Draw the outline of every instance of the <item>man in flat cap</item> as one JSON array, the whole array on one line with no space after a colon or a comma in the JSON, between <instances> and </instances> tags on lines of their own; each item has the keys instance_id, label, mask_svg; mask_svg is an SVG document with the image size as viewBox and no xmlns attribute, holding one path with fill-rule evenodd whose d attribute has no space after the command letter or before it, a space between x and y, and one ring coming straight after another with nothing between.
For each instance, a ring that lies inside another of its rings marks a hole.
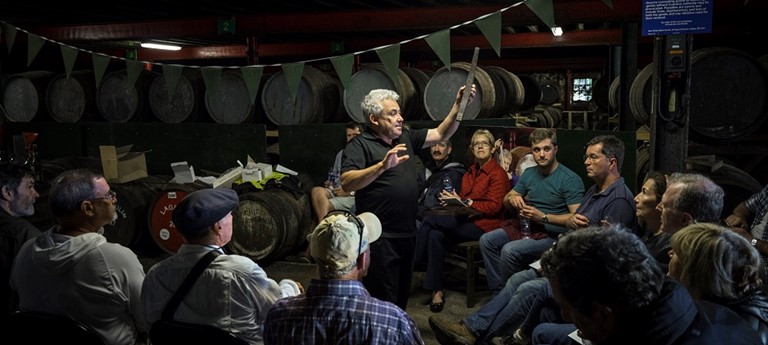
<instances>
[{"instance_id":1,"label":"man in flat cap","mask_svg":"<svg viewBox=\"0 0 768 345\"><path fill-rule=\"evenodd\" d=\"M177 253L153 266L148 272L142 288L142 301L145 308L147 320L150 324L160 319L168 302L198 261L210 251L220 253L207 267L189 290L172 316L175 321L210 325L230 332L251 344L262 344L260 328L267 311L277 299L296 295L301 292L297 282L286 279L278 283L268 277L263 269L249 258L237 255L225 255L222 249L232 238L232 211L239 205L239 198L234 190L221 188L200 190L188 194L174 209L172 218L175 226L186 240Z\"/></svg>"},{"instance_id":2,"label":"man in flat cap","mask_svg":"<svg viewBox=\"0 0 768 345\"><path fill-rule=\"evenodd\" d=\"M380 238L382 228L378 217L372 213L363 213L358 216L345 211L331 211L307 237L311 253L317 265L319 278L311 281L305 294L277 301L267 314L264 324L264 344L424 344L414 320L395 304L372 297L360 281L367 273L371 258L370 244Z\"/></svg>"}]
</instances>

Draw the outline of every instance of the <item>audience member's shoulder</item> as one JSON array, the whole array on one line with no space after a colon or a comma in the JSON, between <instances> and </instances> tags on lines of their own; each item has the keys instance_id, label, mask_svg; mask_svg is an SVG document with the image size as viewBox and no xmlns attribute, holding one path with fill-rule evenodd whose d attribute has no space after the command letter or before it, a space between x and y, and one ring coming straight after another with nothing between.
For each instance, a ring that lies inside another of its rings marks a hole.
<instances>
[{"instance_id":1,"label":"audience member's shoulder","mask_svg":"<svg viewBox=\"0 0 768 345\"><path fill-rule=\"evenodd\" d=\"M558 167L555 171L555 173L561 174L568 177L569 178L577 178L581 179L581 177L571 169L565 165L561 163L558 163Z\"/></svg>"},{"instance_id":2,"label":"audience member's shoulder","mask_svg":"<svg viewBox=\"0 0 768 345\"><path fill-rule=\"evenodd\" d=\"M713 303L705 301L696 301L695 304L697 308L698 312L694 321L681 337L677 343L682 344L727 344L731 345L750 344L762 344L756 332L749 327L738 314L723 306Z\"/></svg>"},{"instance_id":3,"label":"audience member's shoulder","mask_svg":"<svg viewBox=\"0 0 768 345\"><path fill-rule=\"evenodd\" d=\"M212 267L219 266L233 272L235 272L246 275L251 273L255 267L260 267L253 260L247 257L240 255L232 254L227 255L221 255L212 263Z\"/></svg>"}]
</instances>

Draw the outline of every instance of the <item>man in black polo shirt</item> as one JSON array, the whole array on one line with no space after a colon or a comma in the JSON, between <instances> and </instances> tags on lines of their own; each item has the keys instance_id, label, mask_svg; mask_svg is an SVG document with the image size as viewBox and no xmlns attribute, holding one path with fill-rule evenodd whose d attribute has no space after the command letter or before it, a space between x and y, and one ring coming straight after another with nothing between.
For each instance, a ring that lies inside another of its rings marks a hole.
<instances>
[{"instance_id":1,"label":"man in black polo shirt","mask_svg":"<svg viewBox=\"0 0 768 345\"><path fill-rule=\"evenodd\" d=\"M373 297L392 302L405 310L410 291L415 246L417 205L419 193L415 160L409 160L419 150L450 139L460 124L456 121L463 88L457 94L456 100L448 115L436 128L414 130L405 128L399 104L399 96L395 91L380 89L372 90L364 99L361 105L368 125L365 131L348 143L344 151L341 180L343 190L356 191L355 202L358 213L371 212L377 215L382 225L381 239L371 245L371 262L368 275L364 279L364 284ZM473 85L470 102L476 93Z\"/></svg>"}]
</instances>

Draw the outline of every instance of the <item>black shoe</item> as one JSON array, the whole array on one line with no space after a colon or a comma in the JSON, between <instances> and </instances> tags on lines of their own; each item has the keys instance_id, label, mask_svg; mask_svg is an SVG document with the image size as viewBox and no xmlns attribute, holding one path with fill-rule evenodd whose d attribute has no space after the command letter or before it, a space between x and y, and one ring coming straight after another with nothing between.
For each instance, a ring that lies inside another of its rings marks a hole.
<instances>
[{"instance_id":1,"label":"black shoe","mask_svg":"<svg viewBox=\"0 0 768 345\"><path fill-rule=\"evenodd\" d=\"M445 303L445 294L443 291L439 291L442 297L442 301L440 302L436 302L430 301L430 311L437 313L442 311L444 307ZM433 298L434 300L434 295L438 292L433 293Z\"/></svg>"}]
</instances>

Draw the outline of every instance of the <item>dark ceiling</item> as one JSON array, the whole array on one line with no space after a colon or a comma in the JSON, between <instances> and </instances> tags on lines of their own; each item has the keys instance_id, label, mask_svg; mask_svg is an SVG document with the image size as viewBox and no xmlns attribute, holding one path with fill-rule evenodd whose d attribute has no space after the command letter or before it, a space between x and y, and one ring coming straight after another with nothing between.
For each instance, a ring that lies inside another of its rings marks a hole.
<instances>
[{"instance_id":1,"label":"dark ceiling","mask_svg":"<svg viewBox=\"0 0 768 345\"><path fill-rule=\"evenodd\" d=\"M179 52L169 52L137 48L138 60L163 63L193 63L197 65L227 65L272 64L319 59L339 55L330 49L336 43L343 44L343 53L362 52L436 32L506 8L515 2L495 0L316 0L294 1L287 0L223 1L169 1L157 0L76 4L72 2L0 1L0 20L20 29L15 45L26 44L25 31L85 50L121 57L140 42L154 41L176 43L184 48ZM512 59L519 67L529 63L582 65L593 67L606 62L608 47L621 44L623 23L640 23L642 0L613 0L612 9L601 0L553 0L555 22L564 28L566 34L555 38L543 22L525 4L508 9L502 13L502 57L496 55L474 23L450 30L452 59L465 59L476 45L481 48L481 59ZM719 0L715 3L714 33L696 37L710 43L742 41L747 47L761 29L757 25L768 11L768 0ZM424 40L415 40L401 46L401 60L415 64L438 59ZM217 24L222 19L234 19L235 33L220 33ZM639 37L640 54L649 55L650 37ZM376 59L375 54L359 54L361 59Z\"/></svg>"}]
</instances>

